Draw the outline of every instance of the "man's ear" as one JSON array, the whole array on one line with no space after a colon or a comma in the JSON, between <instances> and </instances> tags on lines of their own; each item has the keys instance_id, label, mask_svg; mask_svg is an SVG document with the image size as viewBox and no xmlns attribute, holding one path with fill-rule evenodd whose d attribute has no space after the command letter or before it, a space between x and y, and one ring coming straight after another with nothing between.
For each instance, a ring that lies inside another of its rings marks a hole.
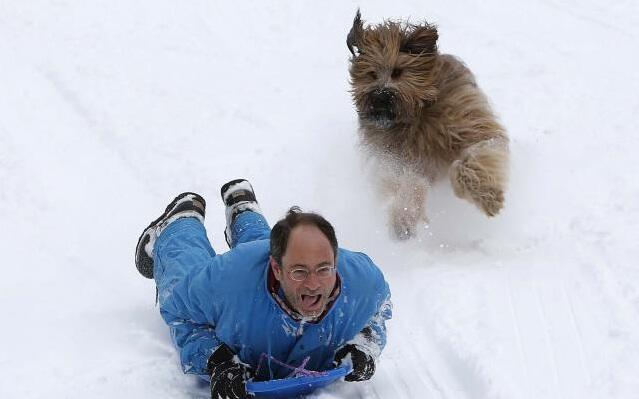
<instances>
[{"instance_id":1,"label":"man's ear","mask_svg":"<svg viewBox=\"0 0 639 399\"><path fill-rule=\"evenodd\" d=\"M278 281L281 281L283 276L283 272L281 267L277 262L271 255L269 258L269 262L275 277Z\"/></svg>"}]
</instances>

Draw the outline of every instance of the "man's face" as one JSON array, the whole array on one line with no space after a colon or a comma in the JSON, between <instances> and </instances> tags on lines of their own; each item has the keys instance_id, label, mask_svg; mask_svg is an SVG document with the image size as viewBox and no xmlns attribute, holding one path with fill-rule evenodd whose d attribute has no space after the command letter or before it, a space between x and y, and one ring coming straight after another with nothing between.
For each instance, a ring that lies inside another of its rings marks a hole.
<instances>
[{"instance_id":1,"label":"man's face","mask_svg":"<svg viewBox=\"0 0 639 399\"><path fill-rule=\"evenodd\" d=\"M271 264L275 277L279 281L288 302L301 316L314 318L322 314L329 300L330 295L336 283L335 260L335 255L329 241L323 233L314 225L299 225L292 229L289 237L286 251L282 258L282 264L278 265L272 257ZM300 279L305 273L307 277L300 281L295 281Z\"/></svg>"}]
</instances>

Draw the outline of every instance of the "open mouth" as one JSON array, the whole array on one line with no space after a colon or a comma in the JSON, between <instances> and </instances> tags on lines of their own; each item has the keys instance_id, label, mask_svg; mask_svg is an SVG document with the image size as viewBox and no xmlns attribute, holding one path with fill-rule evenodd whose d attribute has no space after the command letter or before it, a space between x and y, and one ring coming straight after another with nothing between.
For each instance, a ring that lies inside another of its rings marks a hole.
<instances>
[{"instance_id":1,"label":"open mouth","mask_svg":"<svg viewBox=\"0 0 639 399\"><path fill-rule=\"evenodd\" d=\"M394 126L396 117L394 113L390 111L385 110L383 111L376 111L365 114L365 119L370 123L374 124L378 128L384 129L388 129Z\"/></svg>"},{"instance_id":2,"label":"open mouth","mask_svg":"<svg viewBox=\"0 0 639 399\"><path fill-rule=\"evenodd\" d=\"M313 310L319 306L322 295L318 294L319 295L306 295L302 294L301 297L302 301L302 305L304 309Z\"/></svg>"},{"instance_id":3,"label":"open mouth","mask_svg":"<svg viewBox=\"0 0 639 399\"><path fill-rule=\"evenodd\" d=\"M373 121L375 125L379 128L384 129L388 129L394 126L396 122L392 119L382 117L380 118L375 118Z\"/></svg>"}]
</instances>

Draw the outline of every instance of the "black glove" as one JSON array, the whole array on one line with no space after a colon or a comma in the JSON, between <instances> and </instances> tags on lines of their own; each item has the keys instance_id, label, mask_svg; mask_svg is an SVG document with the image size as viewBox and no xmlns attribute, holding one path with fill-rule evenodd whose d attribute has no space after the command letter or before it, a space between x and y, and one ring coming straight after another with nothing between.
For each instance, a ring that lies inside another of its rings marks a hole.
<instances>
[{"instance_id":1,"label":"black glove","mask_svg":"<svg viewBox=\"0 0 639 399\"><path fill-rule=\"evenodd\" d=\"M222 344L211 356L208 361L208 369L211 376L211 399L241 399L250 397L246 390L246 382L250 376L247 365L243 364L236 358L234 353L228 345Z\"/></svg>"},{"instance_id":2,"label":"black glove","mask_svg":"<svg viewBox=\"0 0 639 399\"><path fill-rule=\"evenodd\" d=\"M370 355L353 344L347 344L341 348L336 352L334 362L336 366L340 366L345 359L350 354L353 370L353 371L345 377L345 381L362 381L369 380L375 372L375 359Z\"/></svg>"}]
</instances>

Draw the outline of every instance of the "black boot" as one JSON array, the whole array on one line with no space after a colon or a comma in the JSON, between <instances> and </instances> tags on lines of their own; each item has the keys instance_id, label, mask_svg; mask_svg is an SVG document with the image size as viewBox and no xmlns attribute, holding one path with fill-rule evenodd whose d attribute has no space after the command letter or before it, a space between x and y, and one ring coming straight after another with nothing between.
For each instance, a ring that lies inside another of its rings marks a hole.
<instances>
[{"instance_id":1,"label":"black boot","mask_svg":"<svg viewBox=\"0 0 639 399\"><path fill-rule=\"evenodd\" d=\"M204 199L198 194L190 192L186 192L177 196L167 207L164 213L150 224L142 233L139 239L136 247L135 260L137 270L145 277L151 279L153 278L153 249L155 240L160 234L169 224L178 219L184 217L195 217L202 221L204 220L206 203Z\"/></svg>"},{"instance_id":2,"label":"black boot","mask_svg":"<svg viewBox=\"0 0 639 399\"><path fill-rule=\"evenodd\" d=\"M232 248L232 243L231 226L237 215L245 211L252 211L262 214L261 210L259 206L253 189L250 183L244 179L236 179L224 184L221 188L221 196L226 208L225 210L226 222L225 237L227 244Z\"/></svg>"}]
</instances>

